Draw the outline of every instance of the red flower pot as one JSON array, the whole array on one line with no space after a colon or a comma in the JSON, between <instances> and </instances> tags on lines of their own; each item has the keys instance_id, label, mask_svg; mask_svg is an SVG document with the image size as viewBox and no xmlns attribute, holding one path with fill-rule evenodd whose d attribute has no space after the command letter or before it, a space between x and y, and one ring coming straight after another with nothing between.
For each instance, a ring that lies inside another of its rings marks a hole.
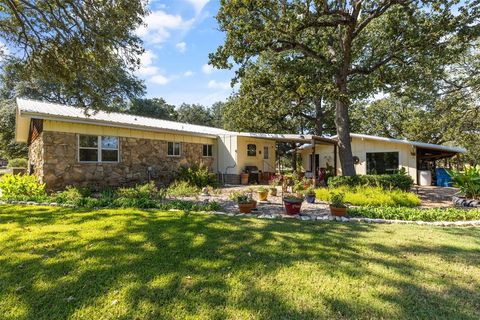
<instances>
[{"instance_id":1,"label":"red flower pot","mask_svg":"<svg viewBox=\"0 0 480 320\"><path fill-rule=\"evenodd\" d=\"M284 203L286 211L288 215L296 215L300 213L302 202L296 201L290 201L284 200Z\"/></svg>"}]
</instances>

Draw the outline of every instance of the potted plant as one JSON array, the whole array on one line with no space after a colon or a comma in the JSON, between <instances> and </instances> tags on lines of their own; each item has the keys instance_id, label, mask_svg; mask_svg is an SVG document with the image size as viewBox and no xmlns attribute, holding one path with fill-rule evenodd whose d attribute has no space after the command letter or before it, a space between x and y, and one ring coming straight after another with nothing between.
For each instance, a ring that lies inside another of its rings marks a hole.
<instances>
[{"instance_id":1,"label":"potted plant","mask_svg":"<svg viewBox=\"0 0 480 320\"><path fill-rule=\"evenodd\" d=\"M300 213L301 206L304 199L303 197L299 197L295 195L290 195L285 197L284 197L283 201L284 201L285 208L288 215L296 215Z\"/></svg>"},{"instance_id":2,"label":"potted plant","mask_svg":"<svg viewBox=\"0 0 480 320\"><path fill-rule=\"evenodd\" d=\"M310 187L310 189L309 187L305 193L305 196L307 203L315 203L315 198L316 196L314 188Z\"/></svg>"},{"instance_id":3,"label":"potted plant","mask_svg":"<svg viewBox=\"0 0 480 320\"><path fill-rule=\"evenodd\" d=\"M277 196L277 187L279 184L278 179L275 177L273 177L270 182L270 188L269 186L270 195L273 196Z\"/></svg>"},{"instance_id":4,"label":"potted plant","mask_svg":"<svg viewBox=\"0 0 480 320\"><path fill-rule=\"evenodd\" d=\"M331 215L336 216L345 216L347 212L347 206L345 205L344 198L345 197L343 193L332 193L330 197L330 209Z\"/></svg>"},{"instance_id":5,"label":"potted plant","mask_svg":"<svg viewBox=\"0 0 480 320\"><path fill-rule=\"evenodd\" d=\"M293 191L296 193L297 197L302 197L305 190L305 187L303 181L300 181L296 183L293 188Z\"/></svg>"},{"instance_id":6,"label":"potted plant","mask_svg":"<svg viewBox=\"0 0 480 320\"><path fill-rule=\"evenodd\" d=\"M259 201L267 201L268 195L268 189L264 187L259 187L257 190Z\"/></svg>"}]
</instances>

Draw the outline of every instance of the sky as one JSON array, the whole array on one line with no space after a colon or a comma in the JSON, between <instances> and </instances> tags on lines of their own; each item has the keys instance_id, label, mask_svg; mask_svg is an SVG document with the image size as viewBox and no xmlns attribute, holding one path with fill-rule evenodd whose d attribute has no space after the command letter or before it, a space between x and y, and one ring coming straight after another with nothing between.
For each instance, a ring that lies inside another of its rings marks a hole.
<instances>
[{"instance_id":1,"label":"sky","mask_svg":"<svg viewBox=\"0 0 480 320\"><path fill-rule=\"evenodd\" d=\"M232 92L230 82L235 72L228 70L221 70L215 69L208 65L208 54L215 51L217 47L223 43L224 34L218 30L215 15L219 7L219 0L151 0L149 4L151 13L144 19L147 25L138 29L137 33L144 42L145 52L141 59L142 64L136 75L145 81L147 89L147 98L162 97L170 104L179 105L183 103L198 103L208 106L217 101L224 101Z\"/></svg>"}]
</instances>

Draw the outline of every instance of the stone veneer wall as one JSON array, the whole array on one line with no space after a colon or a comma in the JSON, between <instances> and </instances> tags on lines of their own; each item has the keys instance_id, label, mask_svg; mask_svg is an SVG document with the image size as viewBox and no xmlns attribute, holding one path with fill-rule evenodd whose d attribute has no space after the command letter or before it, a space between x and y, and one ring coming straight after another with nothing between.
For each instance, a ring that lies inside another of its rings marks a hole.
<instances>
[{"instance_id":1,"label":"stone veneer wall","mask_svg":"<svg viewBox=\"0 0 480 320\"><path fill-rule=\"evenodd\" d=\"M41 178L43 177L44 150L43 147L43 133L39 133L41 134L30 144L29 149L29 155L28 172L32 173Z\"/></svg>"},{"instance_id":2,"label":"stone veneer wall","mask_svg":"<svg viewBox=\"0 0 480 320\"><path fill-rule=\"evenodd\" d=\"M87 186L99 188L109 186L124 186L148 182L148 167L152 168L150 178L158 184L167 184L174 178L175 172L180 165L187 165L195 163L205 163L212 171L213 158L206 158L202 156L203 144L181 142L181 157L167 156L167 141L120 137L119 141L120 163L81 163L77 161L77 134L69 133L44 131L40 137L30 146L30 161L34 164L35 172L47 186L48 189L56 190L63 189L66 185L81 186Z\"/></svg>"}]
</instances>

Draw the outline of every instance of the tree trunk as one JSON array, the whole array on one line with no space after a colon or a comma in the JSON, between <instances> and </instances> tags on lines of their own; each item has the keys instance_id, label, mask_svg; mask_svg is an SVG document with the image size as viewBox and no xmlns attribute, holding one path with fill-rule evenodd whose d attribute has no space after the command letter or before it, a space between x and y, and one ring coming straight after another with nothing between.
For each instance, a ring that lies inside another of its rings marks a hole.
<instances>
[{"instance_id":1,"label":"tree trunk","mask_svg":"<svg viewBox=\"0 0 480 320\"><path fill-rule=\"evenodd\" d=\"M337 77L337 86L342 96L335 101L335 122L338 139L338 148L342 172L342 175L347 176L353 176L356 174L353 160L353 156L351 147L350 128L350 124L348 110L349 105L347 97L348 95L346 83L346 79L343 77Z\"/></svg>"},{"instance_id":2,"label":"tree trunk","mask_svg":"<svg viewBox=\"0 0 480 320\"><path fill-rule=\"evenodd\" d=\"M317 99L316 99L314 103L315 105L315 135L320 136L322 136L323 132L323 122L324 114L322 106L322 99L321 97Z\"/></svg>"}]
</instances>

